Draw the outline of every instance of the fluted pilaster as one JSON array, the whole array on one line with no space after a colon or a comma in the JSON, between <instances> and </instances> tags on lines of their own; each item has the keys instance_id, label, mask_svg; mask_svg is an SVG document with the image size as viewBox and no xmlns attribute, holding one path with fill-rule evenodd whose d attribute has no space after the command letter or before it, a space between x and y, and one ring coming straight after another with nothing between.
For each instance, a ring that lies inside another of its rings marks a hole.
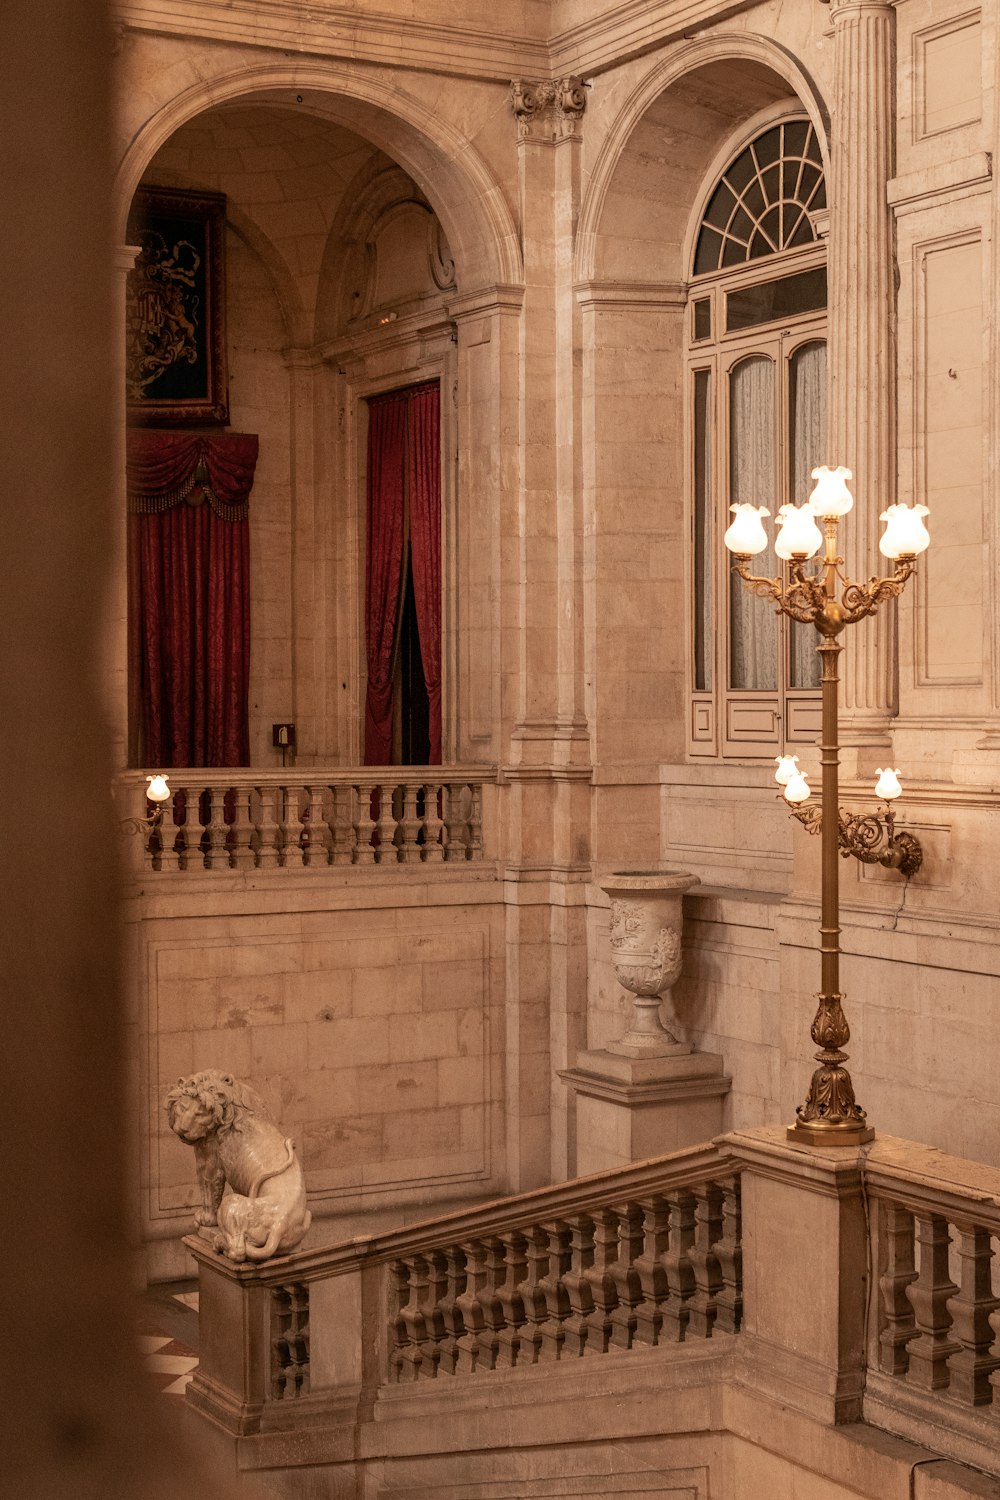
<instances>
[{"instance_id":1,"label":"fluted pilaster","mask_svg":"<svg viewBox=\"0 0 1000 1500\"><path fill-rule=\"evenodd\" d=\"M848 464L854 472L855 507L844 530L847 574L861 580L878 570L879 512L896 499L896 297L893 223L885 188L894 171L894 10L885 0L833 0L831 7L835 41L835 75L832 136L832 205L829 256L830 294L830 340L829 461ZM888 609L846 636L841 743L858 746L885 744L896 697L894 612Z\"/></svg>"}]
</instances>

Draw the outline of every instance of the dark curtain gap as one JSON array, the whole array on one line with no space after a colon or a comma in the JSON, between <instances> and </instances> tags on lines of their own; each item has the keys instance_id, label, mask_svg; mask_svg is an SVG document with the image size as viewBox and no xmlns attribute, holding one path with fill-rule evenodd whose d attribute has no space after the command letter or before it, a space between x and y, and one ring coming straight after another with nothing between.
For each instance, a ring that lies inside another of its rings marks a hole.
<instances>
[{"instance_id":1,"label":"dark curtain gap","mask_svg":"<svg viewBox=\"0 0 1000 1500\"><path fill-rule=\"evenodd\" d=\"M440 396L438 382L387 393L369 400L366 553L366 646L368 678L365 711L365 765L402 764L441 764Z\"/></svg>"}]
</instances>

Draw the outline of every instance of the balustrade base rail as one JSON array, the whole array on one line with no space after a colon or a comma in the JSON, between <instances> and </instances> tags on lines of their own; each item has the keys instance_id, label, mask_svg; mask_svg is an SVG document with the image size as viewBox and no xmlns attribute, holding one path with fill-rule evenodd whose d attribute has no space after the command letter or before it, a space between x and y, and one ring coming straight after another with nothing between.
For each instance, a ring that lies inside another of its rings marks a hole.
<instances>
[{"instance_id":1,"label":"balustrade base rail","mask_svg":"<svg viewBox=\"0 0 1000 1500\"><path fill-rule=\"evenodd\" d=\"M144 834L144 868L161 872L237 869L306 868L458 863L483 860L483 787L491 783L490 772L437 768L410 768L389 778L384 771L329 770L291 774L227 768L216 773L183 769L169 772L172 795L152 828ZM120 783L140 800L146 779L130 772ZM155 813L153 804L147 803L146 814Z\"/></svg>"}]
</instances>

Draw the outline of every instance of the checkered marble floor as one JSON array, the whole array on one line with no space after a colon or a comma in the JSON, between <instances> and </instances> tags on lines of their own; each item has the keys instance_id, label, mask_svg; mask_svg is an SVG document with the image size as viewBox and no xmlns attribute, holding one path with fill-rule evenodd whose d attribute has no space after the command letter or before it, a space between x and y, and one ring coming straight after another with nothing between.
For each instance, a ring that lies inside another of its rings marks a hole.
<instances>
[{"instance_id":1,"label":"checkered marble floor","mask_svg":"<svg viewBox=\"0 0 1000 1500\"><path fill-rule=\"evenodd\" d=\"M163 1394L183 1396L198 1362L198 1356L180 1340L155 1331L147 1317L137 1338L145 1371ZM177 1294L174 1299L192 1310L197 1311L197 1293Z\"/></svg>"}]
</instances>

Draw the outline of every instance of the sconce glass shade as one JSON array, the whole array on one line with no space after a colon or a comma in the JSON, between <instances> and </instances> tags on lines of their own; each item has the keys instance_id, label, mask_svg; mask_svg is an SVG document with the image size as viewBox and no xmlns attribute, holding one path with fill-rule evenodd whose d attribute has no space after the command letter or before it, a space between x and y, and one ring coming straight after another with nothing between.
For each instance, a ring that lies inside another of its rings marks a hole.
<instances>
[{"instance_id":1,"label":"sconce glass shade","mask_svg":"<svg viewBox=\"0 0 1000 1500\"><path fill-rule=\"evenodd\" d=\"M902 788L898 778L899 774L898 769L885 769L877 768L877 780L875 786L875 792L876 796L888 801L899 797L902 793Z\"/></svg>"},{"instance_id":2,"label":"sconce glass shade","mask_svg":"<svg viewBox=\"0 0 1000 1500\"><path fill-rule=\"evenodd\" d=\"M879 517L886 522L886 528L879 542L879 550L886 557L894 560L904 556L909 557L922 553L929 546L930 538L923 519L929 512L928 507L918 504L912 507L905 503L890 505Z\"/></svg>"},{"instance_id":3,"label":"sconce glass shade","mask_svg":"<svg viewBox=\"0 0 1000 1500\"><path fill-rule=\"evenodd\" d=\"M773 777L778 785L784 787L798 772L798 757L793 755L786 755L775 758L777 768Z\"/></svg>"},{"instance_id":4,"label":"sconce glass shade","mask_svg":"<svg viewBox=\"0 0 1000 1500\"><path fill-rule=\"evenodd\" d=\"M816 524L814 513L807 502L799 507L792 505L781 505L776 518L779 531L775 544L776 555L786 561L794 557L812 558L823 544L823 536Z\"/></svg>"},{"instance_id":5,"label":"sconce glass shade","mask_svg":"<svg viewBox=\"0 0 1000 1500\"><path fill-rule=\"evenodd\" d=\"M735 517L724 535L724 544L732 553L743 556L754 555L765 550L768 544L768 538L761 518L771 514L764 506L756 507L748 503L729 506Z\"/></svg>"},{"instance_id":6,"label":"sconce glass shade","mask_svg":"<svg viewBox=\"0 0 1000 1500\"><path fill-rule=\"evenodd\" d=\"M811 796L811 789L808 785L805 774L796 770L795 774L791 776L785 786L783 795L788 802L795 805L803 803Z\"/></svg>"},{"instance_id":7,"label":"sconce glass shade","mask_svg":"<svg viewBox=\"0 0 1000 1500\"><path fill-rule=\"evenodd\" d=\"M168 801L172 795L168 783L167 775L157 774L146 778L148 785L146 796L149 801L158 804Z\"/></svg>"},{"instance_id":8,"label":"sconce glass shade","mask_svg":"<svg viewBox=\"0 0 1000 1500\"><path fill-rule=\"evenodd\" d=\"M813 469L811 473L816 484L807 502L814 515L826 518L841 517L853 507L853 498L845 482L852 478L852 471L844 466L834 468L824 465Z\"/></svg>"}]
</instances>

